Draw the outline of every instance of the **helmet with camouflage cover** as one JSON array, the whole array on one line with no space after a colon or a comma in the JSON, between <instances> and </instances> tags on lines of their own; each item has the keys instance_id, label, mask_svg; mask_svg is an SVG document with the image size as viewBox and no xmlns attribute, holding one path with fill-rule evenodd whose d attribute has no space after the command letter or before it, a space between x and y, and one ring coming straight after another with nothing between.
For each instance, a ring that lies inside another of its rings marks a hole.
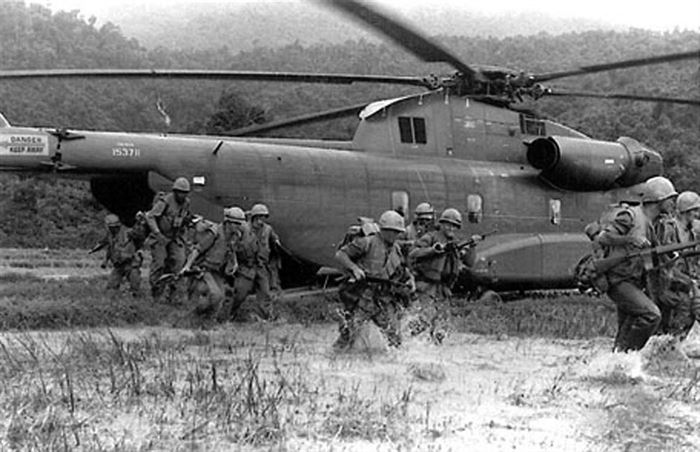
<instances>
[{"instance_id":1,"label":"helmet with camouflage cover","mask_svg":"<svg viewBox=\"0 0 700 452\"><path fill-rule=\"evenodd\" d=\"M228 222L232 222L234 223L241 224L246 221L245 213L242 209L236 206L232 206L224 209L224 220Z\"/></svg>"},{"instance_id":2,"label":"helmet with camouflage cover","mask_svg":"<svg viewBox=\"0 0 700 452\"><path fill-rule=\"evenodd\" d=\"M393 210L388 210L383 213L380 217L378 221L380 228L384 230L390 230L398 232L404 232L405 230L404 219L400 214Z\"/></svg>"},{"instance_id":3,"label":"helmet with camouflage cover","mask_svg":"<svg viewBox=\"0 0 700 452\"><path fill-rule=\"evenodd\" d=\"M190 184L188 180L184 177L178 177L174 182L172 188L173 191L178 191L186 193L190 192Z\"/></svg>"},{"instance_id":4,"label":"helmet with camouflage cover","mask_svg":"<svg viewBox=\"0 0 700 452\"><path fill-rule=\"evenodd\" d=\"M439 220L440 223L449 223L454 225L460 229L462 225L462 216L460 212L456 209L452 208L446 208L442 213Z\"/></svg>"},{"instance_id":5,"label":"helmet with camouflage cover","mask_svg":"<svg viewBox=\"0 0 700 452\"><path fill-rule=\"evenodd\" d=\"M115 227L120 225L121 224L120 220L118 216L114 214L107 214L105 217L105 225L108 227Z\"/></svg>"},{"instance_id":6,"label":"helmet with camouflage cover","mask_svg":"<svg viewBox=\"0 0 700 452\"><path fill-rule=\"evenodd\" d=\"M251 208L250 213L251 218L252 217L261 216L269 216L269 211L266 205L261 203L257 204L256 204Z\"/></svg>"},{"instance_id":7,"label":"helmet with camouflage cover","mask_svg":"<svg viewBox=\"0 0 700 452\"><path fill-rule=\"evenodd\" d=\"M676 202L677 208L680 213L684 213L694 209L700 209L700 196L696 192L690 191L683 191L678 197Z\"/></svg>"},{"instance_id":8,"label":"helmet with camouflage cover","mask_svg":"<svg viewBox=\"0 0 700 452\"><path fill-rule=\"evenodd\" d=\"M433 219L435 214L434 208L427 202L423 202L418 205L415 210L414 213L417 219Z\"/></svg>"},{"instance_id":9,"label":"helmet with camouflage cover","mask_svg":"<svg viewBox=\"0 0 700 452\"><path fill-rule=\"evenodd\" d=\"M646 181L642 202L647 203L660 202L678 195L672 182L667 178L660 176L655 176Z\"/></svg>"}]
</instances>

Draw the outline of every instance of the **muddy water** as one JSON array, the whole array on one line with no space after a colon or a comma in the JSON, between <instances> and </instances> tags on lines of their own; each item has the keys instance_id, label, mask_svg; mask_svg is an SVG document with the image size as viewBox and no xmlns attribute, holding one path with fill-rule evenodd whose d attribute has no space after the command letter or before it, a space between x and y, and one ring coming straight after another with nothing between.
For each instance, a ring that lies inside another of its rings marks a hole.
<instances>
[{"instance_id":1,"label":"muddy water","mask_svg":"<svg viewBox=\"0 0 700 452\"><path fill-rule=\"evenodd\" d=\"M229 324L213 330L197 331L166 328L116 329L111 332L126 344L153 340L165 347L171 344L182 362L221 363L257 358L262 374L297 371L307 388L315 388L327 407L333 404L339 394L353 394L361 399L390 405L405 401L405 434L402 438L364 439L317 431L312 434L289 427L283 444L290 450L356 450L528 450L575 451L606 450L700 450L700 396L697 385L697 360L678 361L676 355L640 353L613 356L609 339L563 340L452 334L442 346L435 346L420 338L408 341L400 350L377 352L381 347L336 355L330 347L336 333L334 324L302 326L283 323ZM127 445L140 448L157 427L148 425L148 418L137 419L129 412L121 412L93 421L108 438L112 429L130 430L134 436ZM8 348L21 347L14 338L31 336L59 351L77 332L34 333L6 333L0 337ZM213 441L214 434L200 438L205 448L227 450L233 445ZM104 330L79 332L108 343L112 339ZM155 439L160 447L186 447L185 443ZM296 416L312 419L319 413L302 412L310 407L302 406ZM143 364L146 380L156 372Z\"/></svg>"}]
</instances>

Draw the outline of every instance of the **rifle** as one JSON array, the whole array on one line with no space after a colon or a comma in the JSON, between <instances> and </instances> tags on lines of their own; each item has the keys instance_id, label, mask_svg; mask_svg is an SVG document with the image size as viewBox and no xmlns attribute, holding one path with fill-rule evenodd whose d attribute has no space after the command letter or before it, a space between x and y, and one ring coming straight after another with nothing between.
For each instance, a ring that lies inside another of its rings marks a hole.
<instances>
[{"instance_id":1,"label":"rifle","mask_svg":"<svg viewBox=\"0 0 700 452\"><path fill-rule=\"evenodd\" d=\"M193 269L180 273L167 273L162 275L158 280L158 282L169 280L177 280L183 277L196 276L202 274L204 271L198 268L193 268Z\"/></svg>"},{"instance_id":2,"label":"rifle","mask_svg":"<svg viewBox=\"0 0 700 452\"><path fill-rule=\"evenodd\" d=\"M97 252L106 247L108 244L105 240L104 242L100 242L96 244L93 248L88 251L88 254L92 254Z\"/></svg>"},{"instance_id":3,"label":"rifle","mask_svg":"<svg viewBox=\"0 0 700 452\"><path fill-rule=\"evenodd\" d=\"M328 277L335 276L335 281L340 282L347 282L353 284L359 282L350 275L342 271L332 267L326 267L324 266L319 269L316 276L326 276ZM370 275L365 275L365 277L362 281L387 284L397 287L407 287L406 283L386 278Z\"/></svg>"},{"instance_id":4,"label":"rifle","mask_svg":"<svg viewBox=\"0 0 700 452\"><path fill-rule=\"evenodd\" d=\"M478 239L471 238L458 242L451 241L443 245L437 247L437 251L443 250L447 250L454 249L460 251L465 248L471 248L484 239L489 236L497 233L499 230L493 230L483 234L480 234L480 238Z\"/></svg>"},{"instance_id":5,"label":"rifle","mask_svg":"<svg viewBox=\"0 0 700 452\"><path fill-rule=\"evenodd\" d=\"M693 248L700 245L700 239L692 242L676 244L664 245L645 249L633 252L623 255L597 259L594 259L592 263L597 273L602 274L608 271L615 266L630 259L641 258L644 262L645 267L648 271L659 265L659 256L674 253ZM693 251L679 254L676 258L681 257L690 257L698 254Z\"/></svg>"}]
</instances>

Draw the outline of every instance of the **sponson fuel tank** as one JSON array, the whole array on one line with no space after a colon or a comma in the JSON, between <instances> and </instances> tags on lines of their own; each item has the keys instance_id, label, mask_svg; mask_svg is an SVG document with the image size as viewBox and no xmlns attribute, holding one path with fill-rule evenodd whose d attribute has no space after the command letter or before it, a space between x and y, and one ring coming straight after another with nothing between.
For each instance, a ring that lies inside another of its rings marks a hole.
<instances>
[{"instance_id":1,"label":"sponson fuel tank","mask_svg":"<svg viewBox=\"0 0 700 452\"><path fill-rule=\"evenodd\" d=\"M622 137L615 142L593 140L581 138L558 136L551 136L544 138L538 138L528 144L527 155L528 162L535 168L541 170L540 176L549 183L559 188L571 190L605 190L618 187L625 187L643 182L651 177L662 174L663 166L660 154L645 147L632 138Z\"/></svg>"}]
</instances>

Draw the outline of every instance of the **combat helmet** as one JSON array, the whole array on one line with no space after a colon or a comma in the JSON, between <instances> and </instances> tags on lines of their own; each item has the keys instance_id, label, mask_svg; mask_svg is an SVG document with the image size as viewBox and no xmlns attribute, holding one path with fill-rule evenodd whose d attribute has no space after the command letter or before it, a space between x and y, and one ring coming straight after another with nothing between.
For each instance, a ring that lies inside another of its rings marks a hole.
<instances>
[{"instance_id":1,"label":"combat helmet","mask_svg":"<svg viewBox=\"0 0 700 452\"><path fill-rule=\"evenodd\" d=\"M105 217L105 225L108 227L115 227L120 225L121 224L120 220L118 216L114 214L107 214Z\"/></svg>"},{"instance_id":2,"label":"combat helmet","mask_svg":"<svg viewBox=\"0 0 700 452\"><path fill-rule=\"evenodd\" d=\"M678 197L676 203L677 208L680 213L684 213L694 209L700 209L700 196L696 192L690 191L683 191Z\"/></svg>"},{"instance_id":3,"label":"combat helmet","mask_svg":"<svg viewBox=\"0 0 700 452\"><path fill-rule=\"evenodd\" d=\"M660 176L655 176L646 181L642 202L647 203L660 202L678 195L672 182L667 178Z\"/></svg>"},{"instance_id":4,"label":"combat helmet","mask_svg":"<svg viewBox=\"0 0 700 452\"><path fill-rule=\"evenodd\" d=\"M452 224L461 229L462 223L462 216L460 212L456 209L452 208L448 208L444 210L439 219L439 222L442 223L444 222Z\"/></svg>"},{"instance_id":5,"label":"combat helmet","mask_svg":"<svg viewBox=\"0 0 700 452\"><path fill-rule=\"evenodd\" d=\"M435 210L429 203L425 202L418 204L414 212L417 219L433 219L435 214Z\"/></svg>"},{"instance_id":6,"label":"combat helmet","mask_svg":"<svg viewBox=\"0 0 700 452\"><path fill-rule=\"evenodd\" d=\"M256 204L251 208L250 213L251 219L252 217L261 216L269 216L269 211L266 205L261 203L257 204Z\"/></svg>"},{"instance_id":7,"label":"combat helmet","mask_svg":"<svg viewBox=\"0 0 700 452\"><path fill-rule=\"evenodd\" d=\"M380 217L378 221L380 228L384 230L390 230L398 232L405 232L404 219L400 214L393 210L388 210L383 213Z\"/></svg>"},{"instance_id":8,"label":"combat helmet","mask_svg":"<svg viewBox=\"0 0 700 452\"><path fill-rule=\"evenodd\" d=\"M172 188L173 191L178 191L186 193L190 192L190 184L188 180L184 177L178 177L174 182Z\"/></svg>"},{"instance_id":9,"label":"combat helmet","mask_svg":"<svg viewBox=\"0 0 700 452\"><path fill-rule=\"evenodd\" d=\"M236 206L232 206L224 209L224 220L228 222L232 222L237 224L241 224L246 221L245 213L242 209Z\"/></svg>"}]
</instances>

